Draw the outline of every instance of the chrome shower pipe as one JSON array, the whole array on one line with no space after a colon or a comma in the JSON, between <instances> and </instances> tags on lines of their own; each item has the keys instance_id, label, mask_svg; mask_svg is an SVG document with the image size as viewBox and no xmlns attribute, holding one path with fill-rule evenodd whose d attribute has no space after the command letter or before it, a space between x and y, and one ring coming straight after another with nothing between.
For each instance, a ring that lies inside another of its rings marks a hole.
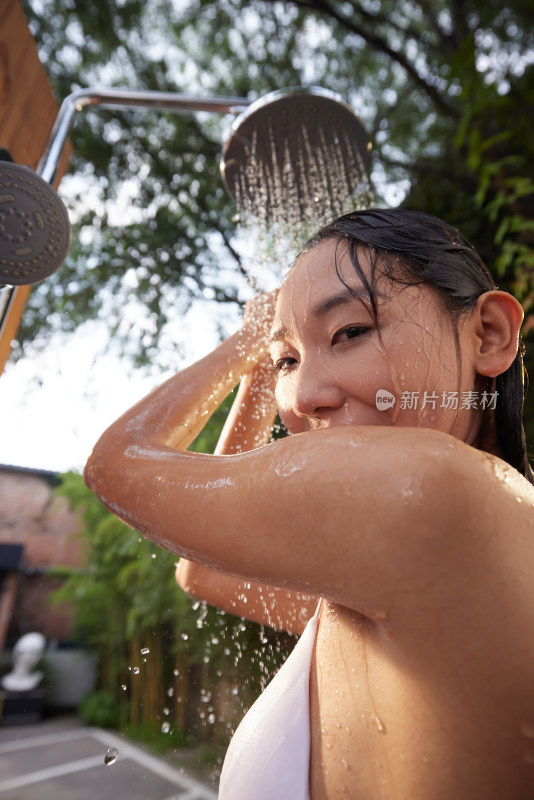
<instances>
[{"instance_id":1,"label":"chrome shower pipe","mask_svg":"<svg viewBox=\"0 0 534 800\"><path fill-rule=\"evenodd\" d=\"M75 91L66 97L62 102L44 152L35 173L47 183L53 185L57 176L58 166L61 160L67 140L77 114L85 109L98 107L105 108L141 108L182 113L187 112L240 113L246 110L251 102L244 98L226 97L206 97L167 92L151 91L129 91L92 87ZM10 315L17 319L14 328L16 330L23 308L16 310L16 297L23 287L19 286L0 287L0 340L4 337ZM0 368L0 374L3 368L2 362Z\"/></svg>"},{"instance_id":2,"label":"chrome shower pipe","mask_svg":"<svg viewBox=\"0 0 534 800\"><path fill-rule=\"evenodd\" d=\"M251 102L244 98L228 97L205 97L168 92L152 91L128 91L94 87L78 90L70 94L62 102L45 151L36 171L47 183L54 184L60 161L77 113L89 108L115 108L119 107L130 108L141 108L182 113L187 112L240 113L248 108Z\"/></svg>"}]
</instances>

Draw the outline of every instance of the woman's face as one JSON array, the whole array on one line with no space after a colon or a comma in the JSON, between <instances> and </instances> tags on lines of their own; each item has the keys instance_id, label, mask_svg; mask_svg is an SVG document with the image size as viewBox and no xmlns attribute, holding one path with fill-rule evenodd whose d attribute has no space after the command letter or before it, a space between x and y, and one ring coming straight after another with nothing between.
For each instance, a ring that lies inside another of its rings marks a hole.
<instances>
[{"instance_id":1,"label":"woman's face","mask_svg":"<svg viewBox=\"0 0 534 800\"><path fill-rule=\"evenodd\" d=\"M302 255L280 290L270 343L271 356L278 375L276 394L280 417L290 432L295 433L339 425L397 425L427 427L442 430L472 443L478 434L481 420L482 392L474 393L475 372L469 347L472 340L467 334L468 322L460 321L459 332L462 366L460 384L455 339L450 320L439 307L432 290L425 286L403 286L379 277L377 299L380 334L373 321L368 298L351 262L346 242L332 239L324 242ZM336 259L340 273L346 282L361 298L352 297L335 272ZM358 259L368 275L369 267L368 256L361 250Z\"/></svg>"}]
</instances>

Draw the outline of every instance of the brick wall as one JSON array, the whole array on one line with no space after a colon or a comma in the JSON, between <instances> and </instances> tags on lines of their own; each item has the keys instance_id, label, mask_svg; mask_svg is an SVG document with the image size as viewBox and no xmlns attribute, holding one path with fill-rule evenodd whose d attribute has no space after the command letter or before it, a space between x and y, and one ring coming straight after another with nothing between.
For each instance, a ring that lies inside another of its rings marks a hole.
<instances>
[{"instance_id":1,"label":"brick wall","mask_svg":"<svg viewBox=\"0 0 534 800\"><path fill-rule=\"evenodd\" d=\"M57 580L49 575L51 568L59 566L81 566L85 560L81 541L77 534L80 529L80 523L75 513L71 511L65 498L53 496L53 487L58 481L56 474L48 472L0 465L0 543L24 545L15 604L9 627L8 642L31 630L41 631L48 639L68 640L71 636L72 622L70 610L63 606L54 606L49 603L49 596L58 585Z\"/></svg>"}]
</instances>

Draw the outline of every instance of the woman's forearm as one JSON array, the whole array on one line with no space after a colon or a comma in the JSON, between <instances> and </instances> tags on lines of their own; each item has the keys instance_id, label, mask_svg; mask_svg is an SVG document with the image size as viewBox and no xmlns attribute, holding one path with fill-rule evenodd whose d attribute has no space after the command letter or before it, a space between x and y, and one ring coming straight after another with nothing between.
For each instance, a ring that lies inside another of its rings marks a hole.
<instances>
[{"instance_id":1,"label":"woman's forearm","mask_svg":"<svg viewBox=\"0 0 534 800\"><path fill-rule=\"evenodd\" d=\"M236 397L220 435L215 451L216 455L229 455L255 449L267 443L275 417L276 409L274 393L275 383L274 370L268 361L264 359L255 366L253 370L243 376Z\"/></svg>"},{"instance_id":2,"label":"woman's forearm","mask_svg":"<svg viewBox=\"0 0 534 800\"><path fill-rule=\"evenodd\" d=\"M174 376L139 402L111 425L98 442L86 469L86 476L90 475L95 460L104 458L107 451L125 451L130 446L165 446L184 451L203 428L211 415L236 384L244 373L251 369L261 353L261 348L247 330L241 329L207 356Z\"/></svg>"},{"instance_id":3,"label":"woman's forearm","mask_svg":"<svg viewBox=\"0 0 534 800\"><path fill-rule=\"evenodd\" d=\"M211 415L238 382L242 376L251 371L266 353L268 336L275 305L275 294L258 296L247 305L243 327L227 339L206 357L180 372L139 402L115 422L104 434L95 449L101 458L110 447L117 453L131 445L164 446L184 451L203 428ZM89 462L86 476L90 474L95 455Z\"/></svg>"}]
</instances>

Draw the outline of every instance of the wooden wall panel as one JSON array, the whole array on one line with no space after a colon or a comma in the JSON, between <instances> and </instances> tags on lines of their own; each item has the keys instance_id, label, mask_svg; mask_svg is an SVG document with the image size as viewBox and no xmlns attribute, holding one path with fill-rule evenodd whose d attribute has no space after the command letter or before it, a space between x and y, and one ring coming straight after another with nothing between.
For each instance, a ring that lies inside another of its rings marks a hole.
<instances>
[{"instance_id":1,"label":"wooden wall panel","mask_svg":"<svg viewBox=\"0 0 534 800\"><path fill-rule=\"evenodd\" d=\"M44 68L40 61L35 43L31 35L27 21L18 0L3 0L0 4L0 145L8 149L16 162L36 168L45 148L58 111L58 106Z\"/></svg>"},{"instance_id":2,"label":"wooden wall panel","mask_svg":"<svg viewBox=\"0 0 534 800\"><path fill-rule=\"evenodd\" d=\"M39 59L38 51L28 26L27 20L18 0L0 0L0 146L9 150L15 162L36 169L45 150L58 110L58 105L54 96L45 70ZM0 375L9 355L12 340L16 335L25 304L30 291L30 287L18 287L15 291L7 313L0 328ZM67 147L58 174L56 185L66 168L68 157Z\"/></svg>"}]
</instances>

